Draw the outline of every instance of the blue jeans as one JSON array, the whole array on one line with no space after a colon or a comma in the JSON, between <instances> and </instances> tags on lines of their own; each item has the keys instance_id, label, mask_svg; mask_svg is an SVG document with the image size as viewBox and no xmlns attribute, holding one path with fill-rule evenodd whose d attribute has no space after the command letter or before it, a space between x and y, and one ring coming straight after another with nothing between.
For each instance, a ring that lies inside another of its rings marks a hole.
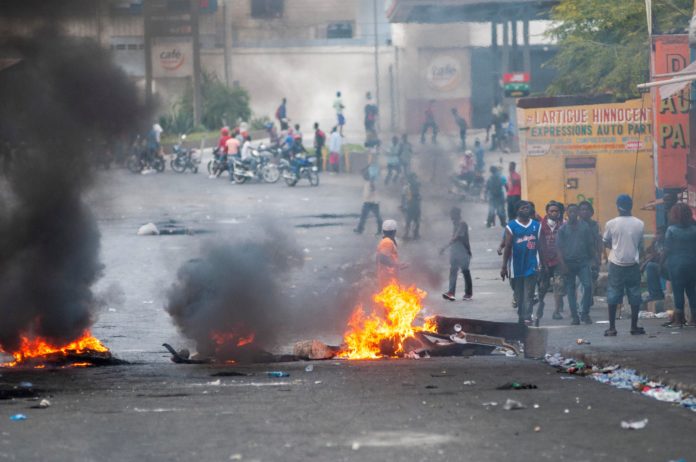
<instances>
[{"instance_id":1,"label":"blue jeans","mask_svg":"<svg viewBox=\"0 0 696 462\"><path fill-rule=\"evenodd\" d=\"M577 318L578 314L578 307L576 289L576 278L578 278L583 289L581 304L581 315L588 315L590 307L592 294L592 280L589 262L584 264L567 264L567 272L565 275L566 290L572 316Z\"/></svg>"},{"instance_id":2,"label":"blue jeans","mask_svg":"<svg viewBox=\"0 0 696 462\"><path fill-rule=\"evenodd\" d=\"M649 299L656 300L664 299L664 294L661 281L660 267L658 263L650 262L645 265L645 270L647 282Z\"/></svg>"},{"instance_id":3,"label":"blue jeans","mask_svg":"<svg viewBox=\"0 0 696 462\"><path fill-rule=\"evenodd\" d=\"M690 308L693 315L696 310L696 268L694 264L690 262L688 263L676 264L668 262L668 268L672 285L674 301L676 311L683 312L685 307L685 295L688 297Z\"/></svg>"},{"instance_id":4,"label":"blue jeans","mask_svg":"<svg viewBox=\"0 0 696 462\"><path fill-rule=\"evenodd\" d=\"M487 226L491 227L495 225L495 220L496 214L500 221L501 226L506 226L505 215L505 202L503 198L499 199L489 199L489 208L487 220Z\"/></svg>"}]
</instances>

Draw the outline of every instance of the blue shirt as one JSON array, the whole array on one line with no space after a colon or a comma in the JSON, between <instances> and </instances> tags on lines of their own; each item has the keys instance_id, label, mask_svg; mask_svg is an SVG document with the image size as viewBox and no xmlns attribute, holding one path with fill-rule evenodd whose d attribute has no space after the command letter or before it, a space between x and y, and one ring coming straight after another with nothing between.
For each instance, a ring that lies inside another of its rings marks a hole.
<instances>
[{"instance_id":1,"label":"blue shirt","mask_svg":"<svg viewBox=\"0 0 696 462\"><path fill-rule=\"evenodd\" d=\"M538 251L538 242L541 225L537 220L530 220L526 226L521 224L518 220L512 220L507 224L507 229L512 235L512 239L511 278L526 277L536 275L539 264Z\"/></svg>"}]
</instances>

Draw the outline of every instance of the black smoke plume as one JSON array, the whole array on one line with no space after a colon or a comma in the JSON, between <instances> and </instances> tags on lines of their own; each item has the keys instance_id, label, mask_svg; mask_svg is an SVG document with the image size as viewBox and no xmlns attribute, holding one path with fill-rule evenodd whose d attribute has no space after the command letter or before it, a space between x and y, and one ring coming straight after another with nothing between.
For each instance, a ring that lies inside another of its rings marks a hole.
<instances>
[{"instance_id":1,"label":"black smoke plume","mask_svg":"<svg viewBox=\"0 0 696 462\"><path fill-rule=\"evenodd\" d=\"M0 349L13 352L19 344L21 335L41 336L57 344L63 344L80 336L93 322L96 303L91 287L100 276L102 268L99 258L100 234L94 217L82 196L93 180L91 151L97 138L107 143L110 137L135 129L142 111L134 87L125 75L112 64L109 54L94 42L62 36L56 31L45 29L30 39L12 43L9 54L18 60L0 72Z\"/></svg>"},{"instance_id":2,"label":"black smoke plume","mask_svg":"<svg viewBox=\"0 0 696 462\"><path fill-rule=\"evenodd\" d=\"M240 359L248 350L258 351L272 346L285 326L290 311L287 299L282 296L280 281L286 279L290 270L302 264L302 252L290 241L268 223L265 227L266 237L232 244L210 243L205 244L200 258L188 261L178 271L177 280L169 290L166 309L172 317L176 325L185 336L195 341L198 352L205 356L215 356L219 359ZM250 348L237 348L240 339L249 339L253 334L253 341ZM218 344L215 339L223 336L223 341Z\"/></svg>"}]
</instances>

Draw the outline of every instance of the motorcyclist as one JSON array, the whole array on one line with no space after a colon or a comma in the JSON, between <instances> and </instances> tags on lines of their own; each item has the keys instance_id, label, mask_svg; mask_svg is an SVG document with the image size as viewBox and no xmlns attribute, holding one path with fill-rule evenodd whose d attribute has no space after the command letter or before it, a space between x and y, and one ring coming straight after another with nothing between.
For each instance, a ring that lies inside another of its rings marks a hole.
<instances>
[{"instance_id":1,"label":"motorcyclist","mask_svg":"<svg viewBox=\"0 0 696 462\"><path fill-rule=\"evenodd\" d=\"M294 134L292 128L289 128L284 140L280 147L281 147L282 157L289 160L294 157L295 149L294 145L295 143L295 139Z\"/></svg>"},{"instance_id":2,"label":"motorcyclist","mask_svg":"<svg viewBox=\"0 0 696 462\"><path fill-rule=\"evenodd\" d=\"M269 139L270 147L279 147L280 143L280 138L274 123L269 121L265 126Z\"/></svg>"},{"instance_id":3,"label":"motorcyclist","mask_svg":"<svg viewBox=\"0 0 696 462\"><path fill-rule=\"evenodd\" d=\"M247 134L241 149L241 160L251 172L255 172L257 164L257 160L253 152L251 144L251 136Z\"/></svg>"}]
</instances>

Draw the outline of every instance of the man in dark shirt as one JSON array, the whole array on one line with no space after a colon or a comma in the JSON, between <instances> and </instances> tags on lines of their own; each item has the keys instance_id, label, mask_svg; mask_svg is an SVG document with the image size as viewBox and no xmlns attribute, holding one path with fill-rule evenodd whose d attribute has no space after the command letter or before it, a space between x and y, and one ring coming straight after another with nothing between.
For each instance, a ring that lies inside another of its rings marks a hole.
<instances>
[{"instance_id":1,"label":"man in dark shirt","mask_svg":"<svg viewBox=\"0 0 696 462\"><path fill-rule=\"evenodd\" d=\"M572 316L571 325L579 325L581 320L586 324L592 323L589 313L592 290L592 284L590 266L596 254L596 242L589 225L578 217L579 209L576 204L570 204L567 209L568 217L567 223L562 226L558 233L557 246L560 251L558 255L565 276L566 290ZM583 294L581 302L581 317L578 316L578 309L576 291L576 279L578 277L583 288Z\"/></svg>"}]
</instances>

